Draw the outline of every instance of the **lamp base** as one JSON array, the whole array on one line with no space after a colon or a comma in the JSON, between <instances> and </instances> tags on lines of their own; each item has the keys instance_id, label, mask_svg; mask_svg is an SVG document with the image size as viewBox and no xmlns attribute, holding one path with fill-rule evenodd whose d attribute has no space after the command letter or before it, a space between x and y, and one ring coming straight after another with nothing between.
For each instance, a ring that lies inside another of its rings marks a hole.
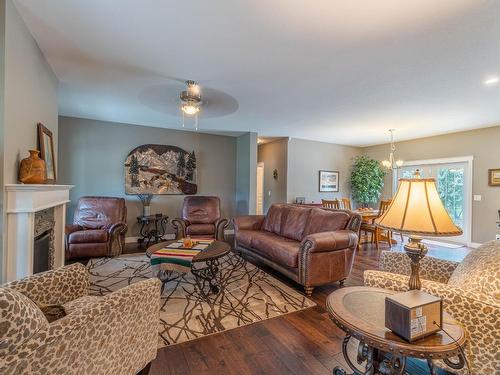
<instances>
[{"instance_id":1,"label":"lamp base","mask_svg":"<svg viewBox=\"0 0 500 375\"><path fill-rule=\"evenodd\" d=\"M411 235L408 242L404 247L404 249L411 261L411 273L409 281L409 290L421 290L421 284L419 276L420 266L419 262L427 253L427 247L421 242L423 238L421 236Z\"/></svg>"}]
</instances>

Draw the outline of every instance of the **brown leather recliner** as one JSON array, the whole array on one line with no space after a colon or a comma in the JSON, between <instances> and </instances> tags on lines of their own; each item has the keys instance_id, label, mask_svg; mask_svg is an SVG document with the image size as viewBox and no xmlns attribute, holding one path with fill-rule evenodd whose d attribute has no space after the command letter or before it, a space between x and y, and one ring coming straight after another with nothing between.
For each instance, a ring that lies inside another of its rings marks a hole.
<instances>
[{"instance_id":1,"label":"brown leather recliner","mask_svg":"<svg viewBox=\"0 0 500 375\"><path fill-rule=\"evenodd\" d=\"M347 210L337 210L321 208L313 208L302 205L280 204L274 204L270 208L266 216L257 215L238 217L234 218L235 236L235 249L260 261L270 267L280 272L303 286L307 295L311 295L314 287L325 284L338 281L342 284L349 274L352 268L358 241L361 219L360 215Z\"/></svg>"},{"instance_id":2,"label":"brown leather recliner","mask_svg":"<svg viewBox=\"0 0 500 375\"><path fill-rule=\"evenodd\" d=\"M220 201L218 197L210 196L189 196L184 199L182 210L182 217L172 220L172 224L176 230L176 238L179 239L189 236L195 238L213 238L217 240L224 240L224 229L228 224L228 219L221 218L220 207Z\"/></svg>"},{"instance_id":3,"label":"brown leather recliner","mask_svg":"<svg viewBox=\"0 0 500 375\"><path fill-rule=\"evenodd\" d=\"M125 241L127 211L124 198L111 197L81 197L78 201L74 215L73 224L67 225L65 229L66 239L66 259L89 257L110 256L118 255L122 253Z\"/></svg>"}]
</instances>

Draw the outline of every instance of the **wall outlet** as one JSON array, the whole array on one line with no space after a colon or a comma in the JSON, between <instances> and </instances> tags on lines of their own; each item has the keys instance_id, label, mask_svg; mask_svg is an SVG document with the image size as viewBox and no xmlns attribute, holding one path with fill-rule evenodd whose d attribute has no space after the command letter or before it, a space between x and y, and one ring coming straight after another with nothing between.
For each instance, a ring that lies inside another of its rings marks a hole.
<instances>
[{"instance_id":1,"label":"wall outlet","mask_svg":"<svg viewBox=\"0 0 500 375\"><path fill-rule=\"evenodd\" d=\"M496 240L500 240L500 234L496 234Z\"/></svg>"}]
</instances>

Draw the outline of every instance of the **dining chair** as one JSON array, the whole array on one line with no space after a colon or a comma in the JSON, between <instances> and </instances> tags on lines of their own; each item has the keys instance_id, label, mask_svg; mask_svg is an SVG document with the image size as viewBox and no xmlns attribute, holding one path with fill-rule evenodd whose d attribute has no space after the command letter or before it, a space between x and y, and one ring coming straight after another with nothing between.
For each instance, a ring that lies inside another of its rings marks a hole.
<instances>
[{"instance_id":1,"label":"dining chair","mask_svg":"<svg viewBox=\"0 0 500 375\"><path fill-rule=\"evenodd\" d=\"M339 199L332 200L328 200L322 199L322 207L325 208L336 209L340 209Z\"/></svg>"},{"instance_id":2,"label":"dining chair","mask_svg":"<svg viewBox=\"0 0 500 375\"><path fill-rule=\"evenodd\" d=\"M352 210L351 206L351 202L349 198L342 198L338 199L339 204L339 208L341 209L348 210Z\"/></svg>"},{"instance_id":3,"label":"dining chair","mask_svg":"<svg viewBox=\"0 0 500 375\"><path fill-rule=\"evenodd\" d=\"M361 225L361 231L367 233L365 234L371 233L371 243L375 243L377 251L379 249L380 235L383 230L376 226L374 222L376 218L374 218L364 222ZM391 204L391 200L381 200L379 208L379 212L377 218L383 215L387 210ZM391 238L392 240L392 231L386 230L387 234L387 241L392 248Z\"/></svg>"}]
</instances>

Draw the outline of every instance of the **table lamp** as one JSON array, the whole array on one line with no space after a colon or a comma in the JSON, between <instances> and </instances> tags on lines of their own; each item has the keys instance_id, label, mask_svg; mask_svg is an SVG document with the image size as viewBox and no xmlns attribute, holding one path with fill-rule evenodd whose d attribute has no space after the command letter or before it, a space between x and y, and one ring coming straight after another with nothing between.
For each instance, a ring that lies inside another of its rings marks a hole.
<instances>
[{"instance_id":1,"label":"table lamp","mask_svg":"<svg viewBox=\"0 0 500 375\"><path fill-rule=\"evenodd\" d=\"M444 236L454 236L462 234L462 230L453 223L440 198L433 178L420 178L420 173L418 169L412 179L400 178L398 189L387 211L375 220L375 224L380 228L410 235L408 243L403 247L411 262L411 272L409 283L410 290L421 289L421 283L419 277L419 262L427 254L427 247L422 242L422 236L431 236L435 237Z\"/></svg>"}]
</instances>

